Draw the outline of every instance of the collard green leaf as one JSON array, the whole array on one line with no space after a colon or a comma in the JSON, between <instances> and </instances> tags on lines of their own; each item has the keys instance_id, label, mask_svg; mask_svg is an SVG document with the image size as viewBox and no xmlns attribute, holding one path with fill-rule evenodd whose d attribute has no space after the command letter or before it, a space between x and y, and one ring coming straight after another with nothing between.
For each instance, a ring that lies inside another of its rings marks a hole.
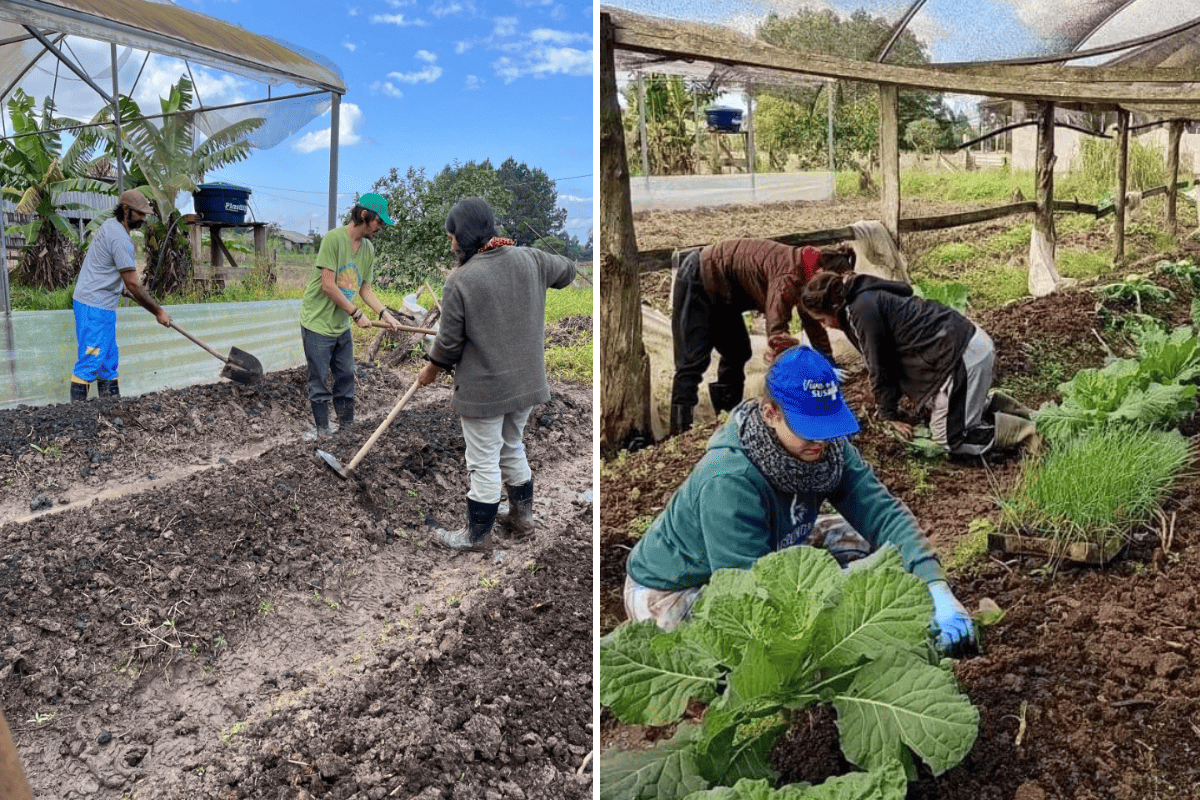
<instances>
[{"instance_id":1,"label":"collard green leaf","mask_svg":"<svg viewBox=\"0 0 1200 800\"><path fill-rule=\"evenodd\" d=\"M822 669L839 670L893 650L905 650L917 655L925 652L925 640L932 604L926 584L902 569L898 552L888 545L870 556L875 563L851 569L841 592L841 602L823 612L812 649Z\"/></svg>"},{"instance_id":2,"label":"collard green leaf","mask_svg":"<svg viewBox=\"0 0 1200 800\"><path fill-rule=\"evenodd\" d=\"M903 766L893 760L877 770L834 777L817 786L806 783L787 784L777 789L773 788L770 781L742 779L732 786L714 787L687 795L683 800L904 800L907 792L907 784Z\"/></svg>"},{"instance_id":3,"label":"collard green leaf","mask_svg":"<svg viewBox=\"0 0 1200 800\"><path fill-rule=\"evenodd\" d=\"M711 708L705 717L702 736L695 741L697 765L701 775L712 785L731 785L741 779L775 779L779 774L769 766L771 754L778 739L788 729L788 723L774 706L765 710L745 709L734 712Z\"/></svg>"},{"instance_id":4,"label":"collard green leaf","mask_svg":"<svg viewBox=\"0 0 1200 800\"><path fill-rule=\"evenodd\" d=\"M865 770L880 767L890 759L904 759L903 747L907 745L938 775L958 764L972 748L978 732L979 713L967 697L959 692L954 675L948 668L932 665L906 652L893 652L870 663L859 671L847 692L835 698L841 747L848 760Z\"/></svg>"},{"instance_id":5,"label":"collard green leaf","mask_svg":"<svg viewBox=\"0 0 1200 800\"><path fill-rule=\"evenodd\" d=\"M766 590L759 586L755 577L748 569L722 569L714 573L708 586L695 604L690 622L681 628L685 636L730 668L741 663L745 648L752 642L760 642L774 638L779 630L779 611L769 602L770 598Z\"/></svg>"},{"instance_id":6,"label":"collard green leaf","mask_svg":"<svg viewBox=\"0 0 1200 800\"><path fill-rule=\"evenodd\" d=\"M607 752L599 758L600 800L675 800L704 789L709 785L699 773L692 745L694 739L700 735L700 727L693 724L682 724L678 729L674 737L650 750Z\"/></svg>"},{"instance_id":7,"label":"collard green leaf","mask_svg":"<svg viewBox=\"0 0 1200 800\"><path fill-rule=\"evenodd\" d=\"M773 632L769 641L773 652L798 657L808 650L808 645L814 633L813 625L822 609L837 601L836 593L845 579L834 557L823 549L801 546L772 553L759 559L751 569L753 576L770 595L772 604L779 610L778 628Z\"/></svg>"},{"instance_id":8,"label":"collard green leaf","mask_svg":"<svg viewBox=\"0 0 1200 800\"><path fill-rule=\"evenodd\" d=\"M600 642L600 702L625 723L652 725L666 724L679 718L685 711L690 697L709 704L716 695L721 671L717 660L681 636L680 632L662 633L653 621L624 624Z\"/></svg>"}]
</instances>

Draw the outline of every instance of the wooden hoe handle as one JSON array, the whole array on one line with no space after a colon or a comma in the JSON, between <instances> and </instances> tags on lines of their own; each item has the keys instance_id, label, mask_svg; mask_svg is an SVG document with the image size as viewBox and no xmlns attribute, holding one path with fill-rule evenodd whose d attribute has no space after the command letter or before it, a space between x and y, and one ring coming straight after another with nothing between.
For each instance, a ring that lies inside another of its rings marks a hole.
<instances>
[{"instance_id":1,"label":"wooden hoe handle","mask_svg":"<svg viewBox=\"0 0 1200 800\"><path fill-rule=\"evenodd\" d=\"M417 389L419 385L419 379L414 382L393 408L389 414L359 450L346 468L347 473L353 471L365 456L368 451L393 421Z\"/></svg>"}]
</instances>

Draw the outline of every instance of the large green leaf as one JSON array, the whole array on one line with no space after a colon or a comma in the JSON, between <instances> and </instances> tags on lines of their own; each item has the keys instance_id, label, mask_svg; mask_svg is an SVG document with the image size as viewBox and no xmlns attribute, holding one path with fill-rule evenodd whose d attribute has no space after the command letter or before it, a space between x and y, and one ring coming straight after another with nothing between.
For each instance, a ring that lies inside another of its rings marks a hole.
<instances>
[{"instance_id":1,"label":"large green leaf","mask_svg":"<svg viewBox=\"0 0 1200 800\"><path fill-rule=\"evenodd\" d=\"M778 738L788 729L788 722L778 711L778 705L761 709L741 710L734 712L711 708L705 715L702 738L696 741L695 746L698 767L702 776L712 785L730 785L742 779L775 779L779 774L769 766L770 758Z\"/></svg>"},{"instance_id":2,"label":"large green leaf","mask_svg":"<svg viewBox=\"0 0 1200 800\"><path fill-rule=\"evenodd\" d=\"M778 611L770 601L770 594L759 585L755 577L748 569L721 569L712 575L709 583L693 607L691 621L684 627L685 635L727 666L734 667L741 663L744 651L751 643L772 640L780 628Z\"/></svg>"},{"instance_id":3,"label":"large green leaf","mask_svg":"<svg viewBox=\"0 0 1200 800\"><path fill-rule=\"evenodd\" d=\"M892 760L879 769L832 778L817 786L806 783L787 784L777 789L772 787L770 781L763 779L756 780L742 779L732 786L722 786L698 791L686 796L683 800L904 800L907 792L907 783L903 766Z\"/></svg>"},{"instance_id":4,"label":"large green leaf","mask_svg":"<svg viewBox=\"0 0 1200 800\"><path fill-rule=\"evenodd\" d=\"M779 611L779 627L771 636L772 651L788 657L798 657L807 652L814 632L814 623L822 609L837 602L837 591L845 579L835 559L824 549L802 546L790 548L770 554L758 560L751 570L760 585L770 593L772 602Z\"/></svg>"},{"instance_id":5,"label":"large green leaf","mask_svg":"<svg viewBox=\"0 0 1200 800\"><path fill-rule=\"evenodd\" d=\"M708 783L699 774L691 742L701 733L698 725L681 724L674 737L650 750L607 752L599 758L600 800L676 800L708 787Z\"/></svg>"},{"instance_id":6,"label":"large green leaf","mask_svg":"<svg viewBox=\"0 0 1200 800\"><path fill-rule=\"evenodd\" d=\"M903 569L898 551L889 545L872 554L870 559L879 562L869 567L861 563L849 572L838 604L824 611L812 647L822 669L839 670L852 666L863 659L893 650L907 650L917 656L925 652L924 639L933 605L926 584Z\"/></svg>"},{"instance_id":7,"label":"large green leaf","mask_svg":"<svg viewBox=\"0 0 1200 800\"><path fill-rule=\"evenodd\" d=\"M859 671L849 689L832 700L837 711L841 747L848 760L865 770L881 767L890 759L905 759L904 746L910 748L938 775L958 764L972 748L978 732L979 713L966 696L959 692L953 673L948 669L930 664L906 652L894 652L875 660Z\"/></svg>"},{"instance_id":8,"label":"large green leaf","mask_svg":"<svg viewBox=\"0 0 1200 800\"><path fill-rule=\"evenodd\" d=\"M667 724L681 717L691 697L708 704L716 697L721 670L717 660L681 635L679 631L663 634L653 621L622 624L600 643L600 702L625 723L653 725Z\"/></svg>"}]
</instances>

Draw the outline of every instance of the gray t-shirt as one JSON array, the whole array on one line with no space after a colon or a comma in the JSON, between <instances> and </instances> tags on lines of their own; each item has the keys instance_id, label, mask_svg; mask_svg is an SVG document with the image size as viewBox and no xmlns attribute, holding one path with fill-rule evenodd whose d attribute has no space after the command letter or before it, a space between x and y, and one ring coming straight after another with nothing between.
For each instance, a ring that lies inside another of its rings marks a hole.
<instances>
[{"instance_id":1,"label":"gray t-shirt","mask_svg":"<svg viewBox=\"0 0 1200 800\"><path fill-rule=\"evenodd\" d=\"M121 222L111 217L93 235L77 280L73 299L83 304L103 309L116 310L122 292L123 282L120 272L136 268L135 249L133 241Z\"/></svg>"}]
</instances>

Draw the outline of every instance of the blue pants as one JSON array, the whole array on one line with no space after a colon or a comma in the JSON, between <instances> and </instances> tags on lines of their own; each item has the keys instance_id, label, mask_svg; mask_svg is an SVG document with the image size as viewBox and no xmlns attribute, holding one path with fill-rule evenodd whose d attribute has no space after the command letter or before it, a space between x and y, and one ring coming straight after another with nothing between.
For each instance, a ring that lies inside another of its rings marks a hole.
<instances>
[{"instance_id":1,"label":"blue pants","mask_svg":"<svg viewBox=\"0 0 1200 800\"><path fill-rule=\"evenodd\" d=\"M302 327L302 342L308 368L308 394L311 402L328 404L331 399L349 399L355 397L355 383L352 334L349 328L336 338L319 334ZM330 375L333 383L330 389Z\"/></svg>"},{"instance_id":2,"label":"blue pants","mask_svg":"<svg viewBox=\"0 0 1200 800\"><path fill-rule=\"evenodd\" d=\"M77 345L77 361L73 369L73 375L80 383L89 383L97 379L109 380L118 379L119 354L116 339L116 310L96 308L73 300L73 307Z\"/></svg>"}]
</instances>

